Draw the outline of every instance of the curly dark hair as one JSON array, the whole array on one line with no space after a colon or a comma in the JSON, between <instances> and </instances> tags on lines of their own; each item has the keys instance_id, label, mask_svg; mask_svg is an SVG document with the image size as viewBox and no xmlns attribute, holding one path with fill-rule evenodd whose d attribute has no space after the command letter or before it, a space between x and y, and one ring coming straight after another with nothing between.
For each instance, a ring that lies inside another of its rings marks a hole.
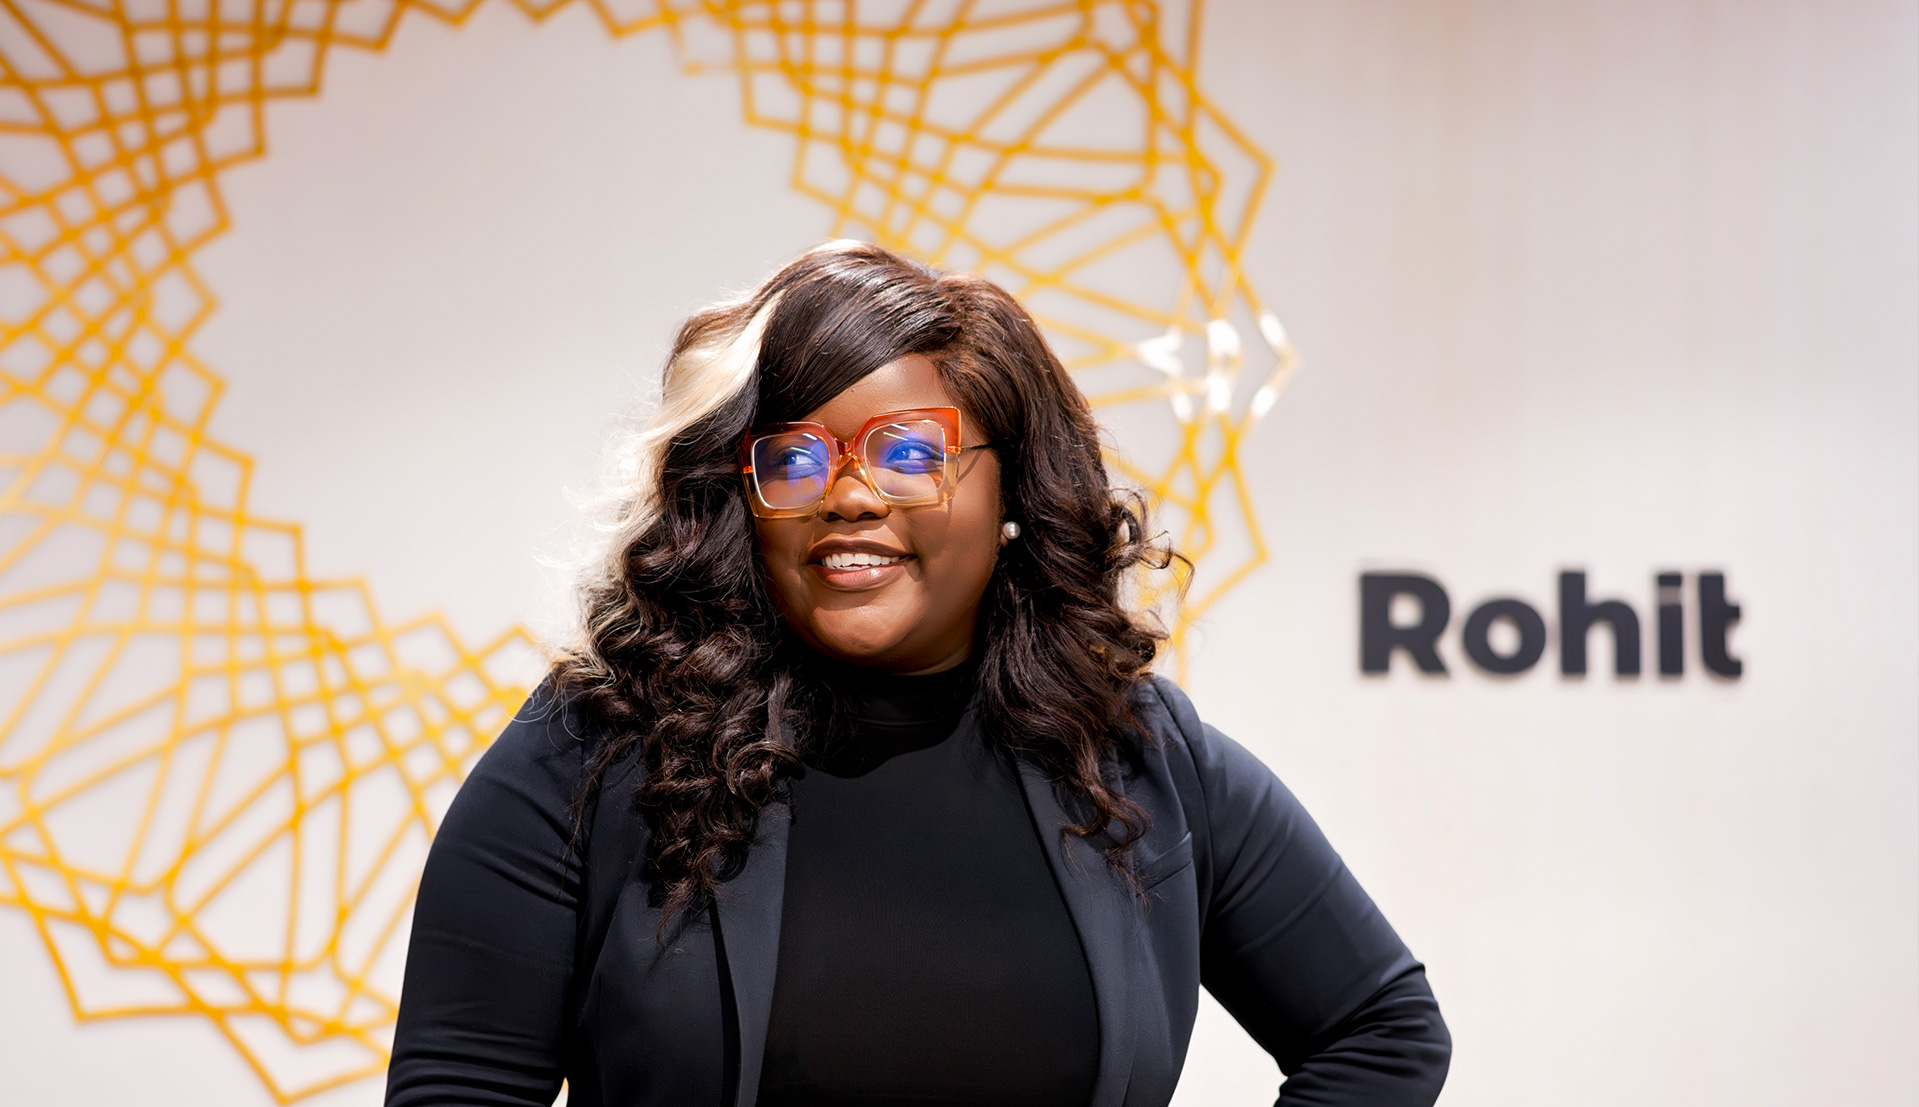
<instances>
[{"instance_id":1,"label":"curly dark hair","mask_svg":"<svg viewBox=\"0 0 1919 1107\"><path fill-rule=\"evenodd\" d=\"M1022 539L1003 548L981 605L977 713L988 740L1045 768L1077 821L1067 832L1100 840L1109 862L1129 876L1128 849L1145 830L1145 812L1115 789L1116 775L1137 749L1132 700L1165 635L1151 618L1129 611L1121 596L1136 566L1165 567L1173 554L1148 541L1143 500L1110 483L1089 405L1024 309L1000 287L978 276L943 272L876 246L841 242L816 248L793 261L744 299L696 314L683 325L665 370L661 408L635 450L609 548L581 585L581 639L557 669L557 682L593 724L592 786L623 757L641 759L636 801L651 832L647 858L666 922L683 909L701 906L745 861L763 807L787 799L804 751L832 726L834 705L776 610L763 571L735 450L747 426L803 418L855 382L904 355L923 354L999 454L1004 514L1022 523Z\"/></svg>"}]
</instances>

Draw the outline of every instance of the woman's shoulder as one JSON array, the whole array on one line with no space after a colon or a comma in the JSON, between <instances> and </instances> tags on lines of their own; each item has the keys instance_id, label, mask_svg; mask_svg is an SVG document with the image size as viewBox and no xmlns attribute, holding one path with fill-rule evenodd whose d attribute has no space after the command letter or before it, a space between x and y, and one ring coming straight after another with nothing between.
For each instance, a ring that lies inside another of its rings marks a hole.
<instances>
[{"instance_id":1,"label":"woman's shoulder","mask_svg":"<svg viewBox=\"0 0 1919 1107\"><path fill-rule=\"evenodd\" d=\"M1247 748L1202 720L1190 696L1169 678L1154 674L1141 681L1135 689L1135 716L1139 730L1147 737L1146 761L1170 779L1190 815L1196 809L1217 818L1286 791L1271 769Z\"/></svg>"},{"instance_id":2,"label":"woman's shoulder","mask_svg":"<svg viewBox=\"0 0 1919 1107\"><path fill-rule=\"evenodd\" d=\"M1134 715L1136 724L1147 740L1147 746L1172 759L1175 765L1184 764L1203 774L1208 766L1216 765L1222 755L1239 749L1236 743L1203 721L1189 694L1167 677L1151 674L1134 687Z\"/></svg>"},{"instance_id":3,"label":"woman's shoulder","mask_svg":"<svg viewBox=\"0 0 1919 1107\"><path fill-rule=\"evenodd\" d=\"M1151 674L1134 686L1135 716L1141 728L1151 737L1163 740L1175 740L1189 745L1196 740L1203 740L1203 725L1189 696L1173 681L1159 674Z\"/></svg>"},{"instance_id":4,"label":"woman's shoulder","mask_svg":"<svg viewBox=\"0 0 1919 1107\"><path fill-rule=\"evenodd\" d=\"M532 691L470 770L449 814L449 821L456 821L461 808L485 810L488 817L496 817L506 808L538 813L546 819L565 818L580 796L595 732L576 695L562 685L556 673L550 673Z\"/></svg>"},{"instance_id":5,"label":"woman's shoulder","mask_svg":"<svg viewBox=\"0 0 1919 1107\"><path fill-rule=\"evenodd\" d=\"M587 728L577 694L565 689L556 671L547 674L512 715L475 767L474 774L509 772L515 775L531 770L540 771L571 760L577 764L587 743Z\"/></svg>"}]
</instances>

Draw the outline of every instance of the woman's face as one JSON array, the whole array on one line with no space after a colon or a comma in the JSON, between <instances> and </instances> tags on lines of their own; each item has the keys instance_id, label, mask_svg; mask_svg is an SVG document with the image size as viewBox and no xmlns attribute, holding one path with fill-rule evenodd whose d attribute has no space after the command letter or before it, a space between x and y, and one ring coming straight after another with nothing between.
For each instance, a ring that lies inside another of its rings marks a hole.
<instances>
[{"instance_id":1,"label":"woman's face","mask_svg":"<svg viewBox=\"0 0 1919 1107\"><path fill-rule=\"evenodd\" d=\"M814 649L838 660L910 674L938 671L961 663L971 649L980 601L996 564L1001 526L998 461L991 450L966 451L956 459L955 482L947 504L901 508L888 506L847 466L810 517L756 520L757 538L774 595L788 624ZM911 354L877 370L804 417L849 442L874 415L910 409L959 406L947 393L931 360ZM862 553L900 560L875 567L828 569L824 559L835 554ZM962 415L962 446L984 443L978 429Z\"/></svg>"}]
</instances>

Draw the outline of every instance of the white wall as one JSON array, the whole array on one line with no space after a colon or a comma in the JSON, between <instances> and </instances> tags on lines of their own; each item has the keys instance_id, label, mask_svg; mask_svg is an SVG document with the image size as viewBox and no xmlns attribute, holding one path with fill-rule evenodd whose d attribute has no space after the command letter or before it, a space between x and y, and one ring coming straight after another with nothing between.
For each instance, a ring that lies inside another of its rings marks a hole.
<instances>
[{"instance_id":1,"label":"white wall","mask_svg":"<svg viewBox=\"0 0 1919 1107\"><path fill-rule=\"evenodd\" d=\"M1919 594L1919 24L1913 4L1431 3L1316 4L1237 0L1208 7L1202 73L1218 104L1282 163L1247 264L1305 354L1308 367L1248 448L1274 562L1206 620L1190 684L1204 714L1266 758L1304 799L1429 969L1458 1043L1447 1104L1903 1104L1919 1090L1907 1060L1919 1030ZM268 157L223 177L236 228L199 259L220 306L195 348L231 382L214 430L257 458L255 508L304 523L315 573L368 576L385 611L441 610L474 638L551 611L536 553L565 546L566 487L584 482L607 418L653 377L674 320L723 288L743 286L826 231L825 212L786 190L787 140L743 127L730 81L678 75L661 38L609 45L578 9L536 27L499 5L458 31L415 19L386 54L336 57L321 98L272 106ZM1744 678L1661 680L1560 679L1551 663L1509 682L1476 674L1449 633L1447 680L1358 674L1356 574L1383 567L1430 571L1452 592L1456 624L1479 598L1515 593L1550 613L1555 572L1579 567L1650 620L1653 571L1722 569L1746 615L1733 640ZM10 1102L266 1103L265 1094L211 1028L188 1018L76 1025L25 918L0 911L1 1023ZM1180 1102L1264 1102L1275 1076L1270 1063L1209 1004ZM377 1103L377 1081L314 1102Z\"/></svg>"},{"instance_id":2,"label":"white wall","mask_svg":"<svg viewBox=\"0 0 1919 1107\"><path fill-rule=\"evenodd\" d=\"M1505 4L1273 5L1236 13L1261 31L1214 16L1212 87L1286 163L1251 257L1312 361L1253 454L1275 473L1262 497L1278 545L1274 564L1211 629L1194 691L1222 727L1249 737L1307 801L1429 968L1458 1041L1449 1103L1911 1103L1910 1045L1919 1027L1914 594L1919 181L1915 177L1915 19L1912 5ZM1448 636L1449 681L1358 675L1355 573L1380 566L1423 568L1448 585L1456 616L1487 595L1516 594L1551 614L1556 570L1573 566L1650 618L1654 570L1722 568L1746 615L1733 640L1747 667L1736 685L1691 673L1674 683L1597 676L1572 684L1542 666L1509 683L1477 675Z\"/></svg>"}]
</instances>

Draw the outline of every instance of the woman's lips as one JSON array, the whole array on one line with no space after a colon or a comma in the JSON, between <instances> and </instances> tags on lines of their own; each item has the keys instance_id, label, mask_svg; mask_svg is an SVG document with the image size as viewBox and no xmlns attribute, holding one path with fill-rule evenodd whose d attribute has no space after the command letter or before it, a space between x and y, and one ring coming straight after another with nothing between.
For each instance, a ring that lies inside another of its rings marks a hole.
<instances>
[{"instance_id":1,"label":"woman's lips","mask_svg":"<svg viewBox=\"0 0 1919 1107\"><path fill-rule=\"evenodd\" d=\"M820 561L811 562L808 567L827 587L843 591L860 591L879 587L896 579L905 573L907 564L913 559L909 556L903 556L886 564L876 565L858 565L841 568L832 568Z\"/></svg>"}]
</instances>

